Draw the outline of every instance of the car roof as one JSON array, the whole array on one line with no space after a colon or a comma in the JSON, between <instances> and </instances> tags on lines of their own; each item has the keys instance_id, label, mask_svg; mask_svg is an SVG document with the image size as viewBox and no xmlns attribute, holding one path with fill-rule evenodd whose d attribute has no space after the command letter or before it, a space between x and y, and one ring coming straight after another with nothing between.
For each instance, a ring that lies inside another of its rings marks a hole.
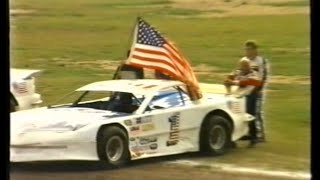
<instances>
[{"instance_id":1,"label":"car roof","mask_svg":"<svg viewBox=\"0 0 320 180\"><path fill-rule=\"evenodd\" d=\"M95 82L84 86L76 90L77 91L115 91L132 93L143 94L152 92L156 92L166 88L174 86L182 85L185 84L179 81L168 80L146 79L131 79L129 80L111 80Z\"/></svg>"}]
</instances>

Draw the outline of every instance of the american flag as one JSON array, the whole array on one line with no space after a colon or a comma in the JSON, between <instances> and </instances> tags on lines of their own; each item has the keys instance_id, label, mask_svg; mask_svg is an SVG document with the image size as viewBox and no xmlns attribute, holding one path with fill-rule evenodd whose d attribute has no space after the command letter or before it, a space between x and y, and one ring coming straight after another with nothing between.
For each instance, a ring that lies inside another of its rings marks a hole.
<instances>
[{"instance_id":1,"label":"american flag","mask_svg":"<svg viewBox=\"0 0 320 180\"><path fill-rule=\"evenodd\" d=\"M170 41L162 36L159 31L158 31L148 23L139 17L135 28L134 39L130 55L126 63L132 66L143 68L151 69L169 76L173 79L181 81L185 83L189 92L189 95L193 101L194 100L200 99L202 96L197 80L190 65L187 60L182 54L176 46Z\"/></svg>"},{"instance_id":2,"label":"american flag","mask_svg":"<svg viewBox=\"0 0 320 180\"><path fill-rule=\"evenodd\" d=\"M27 93L28 92L27 87L27 83L25 82L15 82L17 83L13 83L13 87L16 92L19 93Z\"/></svg>"}]
</instances>

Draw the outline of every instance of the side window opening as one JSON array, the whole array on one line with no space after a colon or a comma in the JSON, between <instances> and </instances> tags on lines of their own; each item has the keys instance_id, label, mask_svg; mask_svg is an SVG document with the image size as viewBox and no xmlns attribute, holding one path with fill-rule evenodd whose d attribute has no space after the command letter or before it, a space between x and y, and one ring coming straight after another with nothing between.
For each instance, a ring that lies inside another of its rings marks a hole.
<instances>
[{"instance_id":1,"label":"side window opening","mask_svg":"<svg viewBox=\"0 0 320 180\"><path fill-rule=\"evenodd\" d=\"M141 104L143 100L143 97L136 97L134 94L125 92L92 92L86 91L73 103L72 107L82 107L91 108L95 109L106 110L123 113L132 113L138 109Z\"/></svg>"},{"instance_id":2,"label":"side window opening","mask_svg":"<svg viewBox=\"0 0 320 180\"><path fill-rule=\"evenodd\" d=\"M185 106L188 102L190 100L189 97L183 87L179 86L174 86L176 87L172 87L165 89L155 96L153 98L149 104L149 109L151 110L160 109L164 109L178 107Z\"/></svg>"}]
</instances>

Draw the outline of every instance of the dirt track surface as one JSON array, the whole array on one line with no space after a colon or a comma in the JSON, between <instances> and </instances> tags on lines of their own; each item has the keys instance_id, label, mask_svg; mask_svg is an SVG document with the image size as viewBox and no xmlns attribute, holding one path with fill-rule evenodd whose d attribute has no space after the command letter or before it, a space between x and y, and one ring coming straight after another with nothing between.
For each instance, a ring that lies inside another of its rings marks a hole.
<instances>
[{"instance_id":1,"label":"dirt track surface","mask_svg":"<svg viewBox=\"0 0 320 180\"><path fill-rule=\"evenodd\" d=\"M106 167L101 163L97 162L75 161L48 162L26 163L17 163L11 164L10 180L59 180L63 179L70 180L79 180L83 179L90 180L162 180L187 180L191 179L208 180L224 180L228 179L237 180L267 180L276 179L283 180L287 178L272 177L225 172L219 171L218 169L214 170L205 168L198 167L176 166L178 165L167 164L167 162L183 156L178 157L160 158L155 158L131 162L128 166L117 169L111 169Z\"/></svg>"}]
</instances>

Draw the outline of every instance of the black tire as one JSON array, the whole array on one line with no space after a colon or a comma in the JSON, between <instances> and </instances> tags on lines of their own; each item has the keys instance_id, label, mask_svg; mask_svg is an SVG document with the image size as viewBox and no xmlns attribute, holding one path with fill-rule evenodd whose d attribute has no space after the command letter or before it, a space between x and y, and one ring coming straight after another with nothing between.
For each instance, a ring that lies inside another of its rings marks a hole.
<instances>
[{"instance_id":1,"label":"black tire","mask_svg":"<svg viewBox=\"0 0 320 180\"><path fill-rule=\"evenodd\" d=\"M16 110L16 104L14 100L15 99L10 98L10 112L15 112Z\"/></svg>"},{"instance_id":2,"label":"black tire","mask_svg":"<svg viewBox=\"0 0 320 180\"><path fill-rule=\"evenodd\" d=\"M227 151L230 147L231 141L231 131L232 131L230 122L224 117L218 115L214 115L209 117L208 118L204 123L205 123L202 128L201 130L200 143L200 148L202 153L213 155L221 155L227 152Z\"/></svg>"},{"instance_id":3,"label":"black tire","mask_svg":"<svg viewBox=\"0 0 320 180\"><path fill-rule=\"evenodd\" d=\"M97 149L98 155L100 160L107 163L108 166L115 167L119 167L125 165L129 160L128 138L125 132L120 128L116 126L110 126L105 128L104 128L100 134L99 132L99 135L97 143ZM112 156L112 149L115 149L115 155ZM122 146L122 150L118 150L121 149ZM116 147L119 146L118 148Z\"/></svg>"}]
</instances>

